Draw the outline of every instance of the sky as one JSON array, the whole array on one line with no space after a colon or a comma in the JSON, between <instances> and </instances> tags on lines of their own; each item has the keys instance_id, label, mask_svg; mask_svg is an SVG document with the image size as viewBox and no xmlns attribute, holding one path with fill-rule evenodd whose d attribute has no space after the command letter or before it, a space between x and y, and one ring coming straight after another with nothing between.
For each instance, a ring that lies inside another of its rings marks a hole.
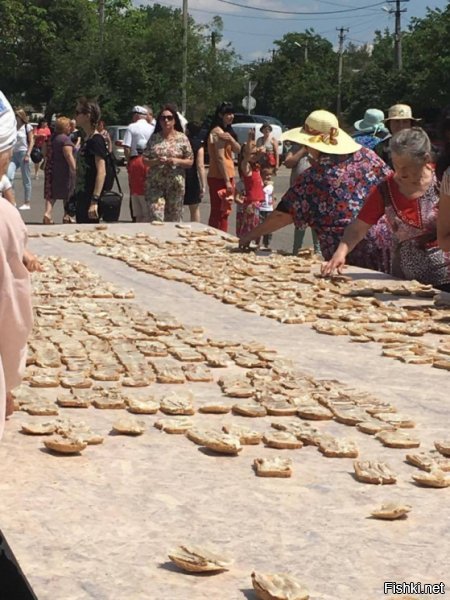
<instances>
[{"instance_id":1,"label":"sky","mask_svg":"<svg viewBox=\"0 0 450 600\"><path fill-rule=\"evenodd\" d=\"M273 41L281 38L286 34L292 32L302 32L309 28L313 28L315 32L327 38L336 48L338 37L337 27L350 28L345 40L360 45L373 42L374 31L388 29L394 31L394 15L384 10L383 6L391 10L396 7L394 2L375 0L226 0L235 4L274 11L304 12L306 15L285 14L244 8L218 0L188 0L188 10L193 19L199 23L208 23L216 15L221 15L224 24L222 45L230 42L244 63L269 57L274 48ZM427 7L444 9L449 0L411 0L402 2L402 8L407 10L402 15L402 29L406 29L411 17L425 17ZM159 0L159 4L178 8L182 8L182 0ZM150 5L157 3L150 0L132 0L135 5ZM348 12L329 14L339 10Z\"/></svg>"}]
</instances>

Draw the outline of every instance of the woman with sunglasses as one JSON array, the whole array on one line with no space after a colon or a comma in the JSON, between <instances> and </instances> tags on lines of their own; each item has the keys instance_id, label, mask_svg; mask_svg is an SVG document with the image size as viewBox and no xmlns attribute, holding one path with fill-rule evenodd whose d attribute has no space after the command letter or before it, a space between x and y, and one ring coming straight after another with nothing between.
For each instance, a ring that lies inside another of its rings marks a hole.
<instances>
[{"instance_id":1,"label":"woman with sunglasses","mask_svg":"<svg viewBox=\"0 0 450 600\"><path fill-rule=\"evenodd\" d=\"M98 125L101 114L99 106L96 102L82 98L77 103L75 114L77 126L84 130L85 136L84 142L77 155L76 167L76 178L74 195L72 199L74 200L77 223L94 223L99 221L98 203L104 189L110 189L112 185L111 175L107 178L106 163L108 152L104 138L98 130ZM104 184L108 178L108 185Z\"/></svg>"},{"instance_id":2,"label":"woman with sunglasses","mask_svg":"<svg viewBox=\"0 0 450 600\"><path fill-rule=\"evenodd\" d=\"M231 204L235 190L234 181L235 173L233 153L239 154L241 148L236 135L231 125L234 119L234 109L231 103L223 102L216 109L207 137L207 143L209 159L208 185L209 189L211 210L208 225L226 232L228 228L228 217L231 211Z\"/></svg>"},{"instance_id":3,"label":"woman with sunglasses","mask_svg":"<svg viewBox=\"0 0 450 600\"><path fill-rule=\"evenodd\" d=\"M151 220L177 222L182 220L183 205L185 189L185 170L190 168L193 163L193 152L189 141L183 131L177 111L173 105L167 104L162 109L157 117L157 122L154 133L150 138L143 154L146 159L146 163L150 168L147 180L146 199L150 206L150 212Z\"/></svg>"}]
</instances>

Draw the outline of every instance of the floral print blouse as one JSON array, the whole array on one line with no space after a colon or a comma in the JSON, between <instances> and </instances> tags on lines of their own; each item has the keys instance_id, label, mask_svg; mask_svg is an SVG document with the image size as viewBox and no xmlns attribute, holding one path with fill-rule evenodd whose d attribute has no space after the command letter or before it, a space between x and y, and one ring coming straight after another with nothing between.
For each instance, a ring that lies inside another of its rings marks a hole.
<instances>
[{"instance_id":1,"label":"floral print blouse","mask_svg":"<svg viewBox=\"0 0 450 600\"><path fill-rule=\"evenodd\" d=\"M290 214L297 228L304 229L309 226L317 232L322 253L326 261L331 258L340 241L346 226L356 218L370 190L387 176L392 170L371 150L363 147L351 155L323 155L296 179L295 183L284 195L277 209ZM374 264L367 264L368 268L374 268Z\"/></svg>"},{"instance_id":2,"label":"floral print blouse","mask_svg":"<svg viewBox=\"0 0 450 600\"><path fill-rule=\"evenodd\" d=\"M146 148L143 154L151 160L158 157L175 158L193 158L193 152L189 140L185 134L177 131L174 136L167 139L164 138L161 133L154 133L150 138ZM178 175L182 175L184 179L185 170L181 167L161 164L161 165L152 166L149 171L148 179L159 178L162 176L167 176L172 177Z\"/></svg>"}]
</instances>

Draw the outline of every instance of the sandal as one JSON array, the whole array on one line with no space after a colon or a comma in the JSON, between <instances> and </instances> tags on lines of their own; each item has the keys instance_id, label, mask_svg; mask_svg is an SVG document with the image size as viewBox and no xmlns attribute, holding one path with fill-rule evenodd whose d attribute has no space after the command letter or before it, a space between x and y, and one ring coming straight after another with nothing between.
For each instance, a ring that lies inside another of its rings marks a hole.
<instances>
[{"instance_id":1,"label":"sandal","mask_svg":"<svg viewBox=\"0 0 450 600\"><path fill-rule=\"evenodd\" d=\"M54 222L51 218L46 215L44 215L43 220L43 224L49 225L53 225L54 223Z\"/></svg>"},{"instance_id":2,"label":"sandal","mask_svg":"<svg viewBox=\"0 0 450 600\"><path fill-rule=\"evenodd\" d=\"M63 224L72 224L76 222L74 217L71 216L67 214L65 214L63 218Z\"/></svg>"}]
</instances>

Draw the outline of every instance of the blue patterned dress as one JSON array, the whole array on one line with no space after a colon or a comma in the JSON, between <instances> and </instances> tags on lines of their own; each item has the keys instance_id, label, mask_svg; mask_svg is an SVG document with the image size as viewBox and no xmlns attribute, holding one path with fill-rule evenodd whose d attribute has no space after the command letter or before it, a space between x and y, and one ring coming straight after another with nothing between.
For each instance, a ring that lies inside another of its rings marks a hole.
<instances>
[{"instance_id":1,"label":"blue patterned dress","mask_svg":"<svg viewBox=\"0 0 450 600\"><path fill-rule=\"evenodd\" d=\"M356 218L370 190L391 173L390 168L371 150L363 147L351 155L323 155L296 179L295 183L284 195L277 209L290 214L297 228L304 229L309 226L317 232L323 257L328 260L332 257L342 237L345 227ZM389 234L384 220L380 220L378 224L372 227L365 239L347 257L348 264L376 270L387 271L385 248L380 248L380 243L389 248Z\"/></svg>"}]
</instances>

